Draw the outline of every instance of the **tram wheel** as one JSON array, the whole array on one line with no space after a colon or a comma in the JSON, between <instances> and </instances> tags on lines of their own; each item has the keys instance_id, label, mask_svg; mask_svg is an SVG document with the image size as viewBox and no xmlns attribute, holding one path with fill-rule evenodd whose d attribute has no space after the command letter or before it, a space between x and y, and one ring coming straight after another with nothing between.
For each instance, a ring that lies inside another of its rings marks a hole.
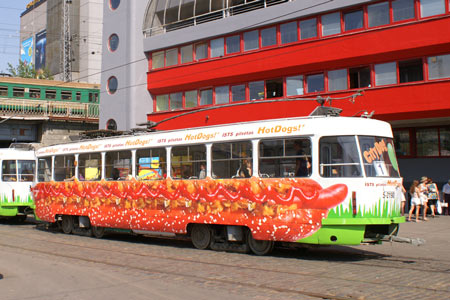
<instances>
[{"instance_id":1,"label":"tram wheel","mask_svg":"<svg viewBox=\"0 0 450 300\"><path fill-rule=\"evenodd\" d=\"M103 237L105 232L105 228L104 227L92 226L91 227L91 231L93 236L97 238L101 238Z\"/></svg>"},{"instance_id":2,"label":"tram wheel","mask_svg":"<svg viewBox=\"0 0 450 300\"><path fill-rule=\"evenodd\" d=\"M66 234L70 234L73 232L74 226L74 221L73 216L64 215L62 218L61 224L61 228L64 233Z\"/></svg>"},{"instance_id":3,"label":"tram wheel","mask_svg":"<svg viewBox=\"0 0 450 300\"><path fill-rule=\"evenodd\" d=\"M209 226L205 224L194 224L191 231L191 239L194 246L198 249L204 250L205 249L209 248L210 245L212 240L212 232Z\"/></svg>"},{"instance_id":4,"label":"tram wheel","mask_svg":"<svg viewBox=\"0 0 450 300\"><path fill-rule=\"evenodd\" d=\"M246 242L251 251L255 254L261 256L269 254L273 250L274 246L275 243L273 241L261 240L255 240L252 235L250 229L247 234Z\"/></svg>"}]
</instances>

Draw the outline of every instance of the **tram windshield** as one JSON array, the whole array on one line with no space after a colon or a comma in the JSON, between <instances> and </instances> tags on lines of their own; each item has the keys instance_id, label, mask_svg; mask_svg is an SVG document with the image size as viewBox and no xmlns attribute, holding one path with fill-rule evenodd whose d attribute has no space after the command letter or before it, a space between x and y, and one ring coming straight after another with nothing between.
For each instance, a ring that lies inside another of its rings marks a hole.
<instances>
[{"instance_id":1,"label":"tram windshield","mask_svg":"<svg viewBox=\"0 0 450 300\"><path fill-rule=\"evenodd\" d=\"M361 165L356 142L355 136L332 136L330 137L324 137L320 139L320 175L323 177L362 177Z\"/></svg>"},{"instance_id":2,"label":"tram windshield","mask_svg":"<svg viewBox=\"0 0 450 300\"><path fill-rule=\"evenodd\" d=\"M399 170L394 148L393 138L366 136L360 136L358 137L361 150L362 158L365 171L367 177L400 177Z\"/></svg>"}]
</instances>

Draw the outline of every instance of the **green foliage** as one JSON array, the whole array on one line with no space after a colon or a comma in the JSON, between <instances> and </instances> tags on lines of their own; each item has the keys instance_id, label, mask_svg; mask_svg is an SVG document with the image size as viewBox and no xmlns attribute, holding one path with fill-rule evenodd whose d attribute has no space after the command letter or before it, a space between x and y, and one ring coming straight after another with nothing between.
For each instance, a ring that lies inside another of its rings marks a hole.
<instances>
[{"instance_id":1,"label":"green foliage","mask_svg":"<svg viewBox=\"0 0 450 300\"><path fill-rule=\"evenodd\" d=\"M19 64L15 67L10 63L8 63L8 70L10 74L14 77L28 78L41 79L53 80L54 79L50 72L47 68L36 70L35 69L33 64L32 63L28 64L25 62L21 60L19 60Z\"/></svg>"}]
</instances>

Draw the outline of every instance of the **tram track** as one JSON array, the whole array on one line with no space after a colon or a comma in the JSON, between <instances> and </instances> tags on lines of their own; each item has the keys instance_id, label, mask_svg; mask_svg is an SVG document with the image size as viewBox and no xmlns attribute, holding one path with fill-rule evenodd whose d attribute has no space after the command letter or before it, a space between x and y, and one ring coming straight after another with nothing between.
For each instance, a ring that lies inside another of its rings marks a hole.
<instances>
[{"instance_id":1,"label":"tram track","mask_svg":"<svg viewBox=\"0 0 450 300\"><path fill-rule=\"evenodd\" d=\"M67 240L61 241L39 237L14 234L3 231L2 236L8 236L12 238L31 239L35 245L40 242L49 245L57 245L51 251L47 250L38 249L28 246L20 246L9 243L0 242L0 246L58 257L83 261L87 263L91 263L130 270L134 270L144 272L151 274L158 274L170 276L179 276L191 279L226 284L245 286L249 288L265 289L269 291L307 296L319 299L347 299L352 300L357 299L361 296L343 295L334 295L330 293L317 293L306 290L282 287L265 283L251 282L243 282L239 280L199 275L192 272L175 271L171 270L157 269L143 265L129 264L116 261L111 261L106 258L90 258L68 253L63 253L57 250L63 247L70 247L76 249L81 249L92 251L104 251L110 254L110 256L124 256L139 261L144 258L156 261L170 261L176 263L213 267L224 270L229 270L230 273L242 270L258 273L270 274L274 277L293 276L309 278L311 280L332 280L337 278L330 275L299 271L282 270L271 268L265 268L247 264L233 264L178 257L170 255L153 254L140 252L135 252L116 249L112 247L107 248L103 247L96 247L85 243L81 245ZM341 262L333 260L331 263L340 266L345 266L349 264L389 269L396 268L404 270L406 269L414 271L427 272L439 272L445 274L449 274L449 270L425 270L422 268L413 268L404 265L404 258L396 257L379 257L369 254L364 257L378 263L384 261L391 264L393 262L399 264L396 266L389 266L373 263L369 264L352 261ZM356 279L344 278L339 279L349 283L368 284L377 284L382 288L388 286L392 288L417 289L438 293L448 292L449 291L423 286L407 286L400 284L392 283L377 283L361 278ZM287 254L286 259L296 258ZM420 261L425 265L430 261ZM26 229L18 228L21 231ZM320 262L324 259L318 259ZM362 257L365 255L357 255Z\"/></svg>"}]
</instances>

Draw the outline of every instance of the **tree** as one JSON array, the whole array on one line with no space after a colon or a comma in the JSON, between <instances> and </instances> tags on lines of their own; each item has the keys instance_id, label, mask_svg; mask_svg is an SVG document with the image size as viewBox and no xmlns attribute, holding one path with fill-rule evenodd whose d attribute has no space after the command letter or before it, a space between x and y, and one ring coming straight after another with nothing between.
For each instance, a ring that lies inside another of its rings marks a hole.
<instances>
[{"instance_id":1,"label":"tree","mask_svg":"<svg viewBox=\"0 0 450 300\"><path fill-rule=\"evenodd\" d=\"M19 60L19 64L15 67L10 63L8 63L8 69L7 69L13 77L44 79L52 80L54 79L50 72L47 68L36 70L35 69L33 64L25 62L26 61Z\"/></svg>"}]
</instances>

